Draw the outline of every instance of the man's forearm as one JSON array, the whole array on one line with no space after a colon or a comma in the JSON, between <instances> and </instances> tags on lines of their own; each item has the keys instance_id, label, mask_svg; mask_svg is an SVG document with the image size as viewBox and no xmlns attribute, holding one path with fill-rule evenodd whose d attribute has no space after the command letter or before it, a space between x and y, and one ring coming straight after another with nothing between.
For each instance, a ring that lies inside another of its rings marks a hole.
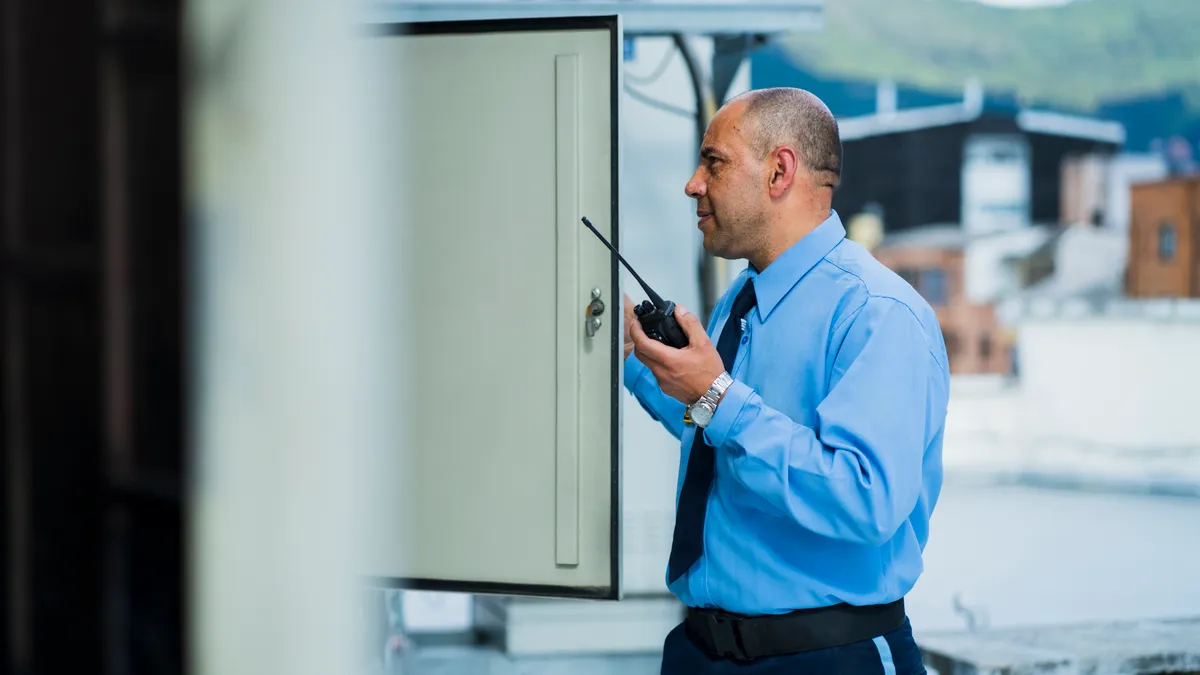
<instances>
[{"instance_id":1,"label":"man's forearm","mask_svg":"<svg viewBox=\"0 0 1200 675\"><path fill-rule=\"evenodd\" d=\"M680 402L664 393L658 385L652 372L634 356L625 359L625 386L651 417L658 421L677 439L681 438L684 428L683 417L686 406Z\"/></svg>"}]
</instances>

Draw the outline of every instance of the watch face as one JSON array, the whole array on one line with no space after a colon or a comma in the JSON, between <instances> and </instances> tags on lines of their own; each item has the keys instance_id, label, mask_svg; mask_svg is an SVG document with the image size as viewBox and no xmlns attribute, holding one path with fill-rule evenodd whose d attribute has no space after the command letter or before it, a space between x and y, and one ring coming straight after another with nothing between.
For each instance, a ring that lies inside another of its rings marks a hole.
<instances>
[{"instance_id":1,"label":"watch face","mask_svg":"<svg viewBox=\"0 0 1200 675\"><path fill-rule=\"evenodd\" d=\"M705 407L700 405L696 405L691 408L691 416L693 420L698 426L703 427L707 425L711 420L712 414L710 410Z\"/></svg>"}]
</instances>

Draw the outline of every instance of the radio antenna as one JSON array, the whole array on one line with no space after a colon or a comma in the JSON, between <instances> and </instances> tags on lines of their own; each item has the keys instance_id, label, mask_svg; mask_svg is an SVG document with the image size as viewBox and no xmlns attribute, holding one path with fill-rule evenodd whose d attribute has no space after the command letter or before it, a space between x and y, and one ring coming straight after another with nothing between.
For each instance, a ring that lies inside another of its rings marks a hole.
<instances>
[{"instance_id":1,"label":"radio antenna","mask_svg":"<svg viewBox=\"0 0 1200 675\"><path fill-rule=\"evenodd\" d=\"M633 276L643 289L653 304L657 307L661 308L666 304L661 297L654 290L650 288L642 278L638 275L621 255L609 242L590 222L587 217L583 217L582 221L605 245L617 258Z\"/></svg>"}]
</instances>

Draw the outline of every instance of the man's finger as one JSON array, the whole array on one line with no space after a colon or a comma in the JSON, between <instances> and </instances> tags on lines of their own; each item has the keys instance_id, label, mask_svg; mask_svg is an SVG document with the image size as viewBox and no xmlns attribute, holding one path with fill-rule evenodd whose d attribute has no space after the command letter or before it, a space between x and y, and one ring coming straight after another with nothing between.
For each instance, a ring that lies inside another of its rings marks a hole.
<instances>
[{"instance_id":1,"label":"man's finger","mask_svg":"<svg viewBox=\"0 0 1200 675\"><path fill-rule=\"evenodd\" d=\"M635 349L639 352L646 352L645 347L654 342L650 337L646 335L639 321L634 320L631 324L631 339L633 340Z\"/></svg>"},{"instance_id":2,"label":"man's finger","mask_svg":"<svg viewBox=\"0 0 1200 675\"><path fill-rule=\"evenodd\" d=\"M639 321L636 319L630 323L630 337L634 343L635 349L640 349L641 345L650 339L644 332Z\"/></svg>"},{"instance_id":3,"label":"man's finger","mask_svg":"<svg viewBox=\"0 0 1200 675\"><path fill-rule=\"evenodd\" d=\"M709 340L705 328L697 316L689 311L681 305L677 305L675 312L676 321L687 337L690 345L700 343Z\"/></svg>"},{"instance_id":4,"label":"man's finger","mask_svg":"<svg viewBox=\"0 0 1200 675\"><path fill-rule=\"evenodd\" d=\"M639 354L657 362L663 362L665 356L667 356L671 348L664 345L646 335L639 322L635 320L631 326L631 337L634 343L634 348Z\"/></svg>"}]
</instances>

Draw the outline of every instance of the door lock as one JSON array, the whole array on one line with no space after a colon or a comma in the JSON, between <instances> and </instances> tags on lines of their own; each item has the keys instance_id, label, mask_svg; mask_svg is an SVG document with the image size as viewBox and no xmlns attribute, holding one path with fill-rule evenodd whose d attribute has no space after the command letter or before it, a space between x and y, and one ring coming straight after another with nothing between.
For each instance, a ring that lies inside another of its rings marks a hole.
<instances>
[{"instance_id":1,"label":"door lock","mask_svg":"<svg viewBox=\"0 0 1200 675\"><path fill-rule=\"evenodd\" d=\"M591 289L592 300L587 306L585 313L586 317L585 322L585 331L589 337L594 337L602 325L602 320L598 317L603 314L605 310L605 305L601 298L602 293L599 287Z\"/></svg>"}]
</instances>

